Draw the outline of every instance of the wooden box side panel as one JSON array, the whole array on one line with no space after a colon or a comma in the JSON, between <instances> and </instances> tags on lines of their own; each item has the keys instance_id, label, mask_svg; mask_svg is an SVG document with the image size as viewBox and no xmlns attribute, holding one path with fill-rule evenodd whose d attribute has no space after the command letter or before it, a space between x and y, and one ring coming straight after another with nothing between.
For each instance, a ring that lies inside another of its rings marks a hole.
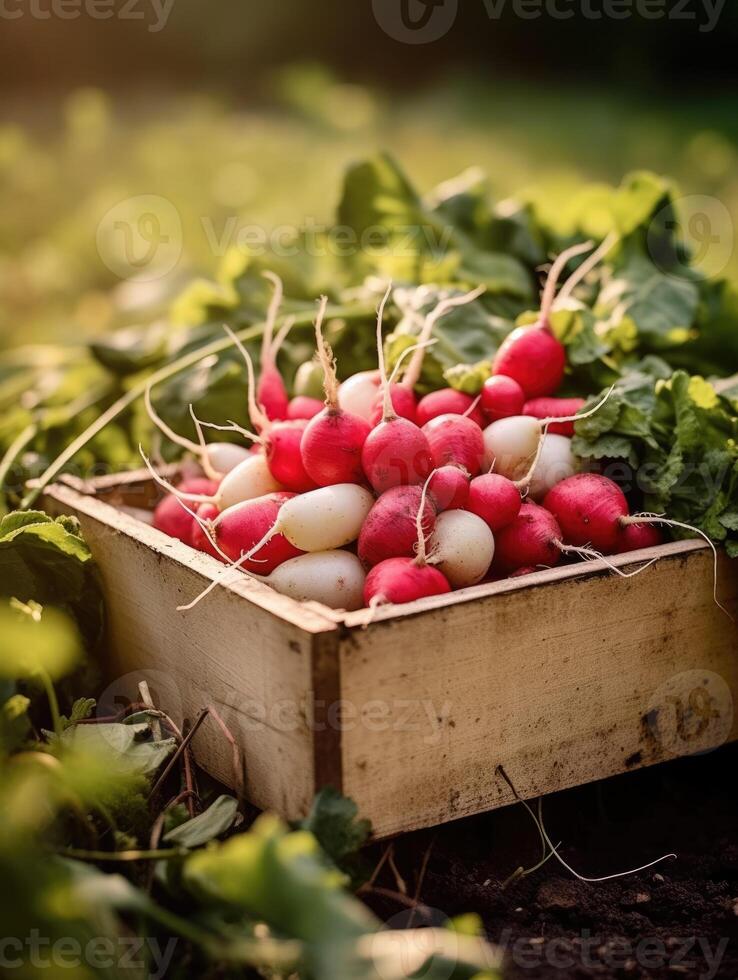
<instances>
[{"instance_id":1,"label":"wooden box side panel","mask_svg":"<svg viewBox=\"0 0 738 980\"><path fill-rule=\"evenodd\" d=\"M513 794L495 771L501 764L522 796L530 798L713 746L738 737L732 704L738 693L738 638L735 625L713 603L712 553L693 549L666 557L635 578L624 580L607 572L509 591L424 613L391 619L346 634L341 645L342 698L345 706L342 738L344 789L372 819L379 837L439 823L511 803ZM735 612L738 584L735 567L725 559L720 568L721 598Z\"/></svg>"},{"instance_id":2,"label":"wooden box side panel","mask_svg":"<svg viewBox=\"0 0 738 980\"><path fill-rule=\"evenodd\" d=\"M244 754L247 797L259 808L274 810L290 820L306 815L314 795L316 771L312 716L314 672L313 648L320 621L306 612L307 630L249 601L236 589L218 587L192 611L178 612L176 606L191 601L220 569L217 563L89 498L80 498L67 489L57 488L49 509L76 514L100 570L107 605L110 641L106 691L100 707L107 711L134 699L139 680L147 679L157 703L179 723L185 718L194 719L202 707L213 705L236 738ZM206 721L194 739L197 758L207 771L227 784L234 785L231 748L214 722Z\"/></svg>"}]
</instances>

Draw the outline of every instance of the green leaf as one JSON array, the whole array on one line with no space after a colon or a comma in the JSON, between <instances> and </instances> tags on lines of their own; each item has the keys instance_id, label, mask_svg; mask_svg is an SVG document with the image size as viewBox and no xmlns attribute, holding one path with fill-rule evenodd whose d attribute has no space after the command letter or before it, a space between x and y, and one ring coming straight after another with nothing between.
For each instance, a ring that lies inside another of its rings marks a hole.
<instances>
[{"instance_id":1,"label":"green leaf","mask_svg":"<svg viewBox=\"0 0 738 980\"><path fill-rule=\"evenodd\" d=\"M69 716L62 715L60 719L63 730L84 720L90 718L96 706L96 700L92 698L83 697L78 699L74 702Z\"/></svg>"},{"instance_id":2,"label":"green leaf","mask_svg":"<svg viewBox=\"0 0 738 980\"><path fill-rule=\"evenodd\" d=\"M54 609L44 609L36 603L25 604L13 600L0 604L0 676L9 679L32 678L44 671L51 679L58 679L71 672L81 659L81 647L79 634L73 622L64 614Z\"/></svg>"},{"instance_id":3,"label":"green leaf","mask_svg":"<svg viewBox=\"0 0 738 980\"><path fill-rule=\"evenodd\" d=\"M77 725L66 730L61 737L61 742L78 751L104 758L108 756L118 771L150 777L154 776L163 764L176 750L177 744L174 738L152 740L150 726L146 723L134 725L118 723L92 725Z\"/></svg>"},{"instance_id":4,"label":"green leaf","mask_svg":"<svg viewBox=\"0 0 738 980\"><path fill-rule=\"evenodd\" d=\"M233 797L222 795L215 800L207 810L195 817L180 824L175 828L167 832L162 838L165 842L190 849L199 847L221 836L233 826L238 812L238 801Z\"/></svg>"},{"instance_id":5,"label":"green leaf","mask_svg":"<svg viewBox=\"0 0 738 980\"><path fill-rule=\"evenodd\" d=\"M348 857L355 855L367 842L371 834L371 824L368 820L358 819L358 808L353 800L347 798L331 787L327 787L316 796L309 815L300 824L301 828L313 834L325 853L339 866Z\"/></svg>"}]
</instances>

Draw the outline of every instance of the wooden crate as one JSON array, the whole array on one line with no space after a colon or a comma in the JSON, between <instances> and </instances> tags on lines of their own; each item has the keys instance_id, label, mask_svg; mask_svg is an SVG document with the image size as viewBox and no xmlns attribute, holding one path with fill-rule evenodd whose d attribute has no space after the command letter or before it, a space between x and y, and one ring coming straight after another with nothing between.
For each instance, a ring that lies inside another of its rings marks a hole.
<instances>
[{"instance_id":1,"label":"wooden crate","mask_svg":"<svg viewBox=\"0 0 738 980\"><path fill-rule=\"evenodd\" d=\"M496 769L501 765L524 798L531 798L689 753L705 751L738 737L732 702L738 693L737 626L714 604L712 552L699 542L674 543L613 559L620 568L631 569L656 555L661 559L635 578L618 578L600 562L574 564L378 612L369 628L361 628L361 614L338 614L318 604L300 604L247 577L235 575L189 613L175 611L223 571L223 566L134 518L132 508L151 508L157 489L138 473L83 485L68 479L46 491L47 510L77 515L101 571L109 611L111 692L135 690L135 681L146 675L161 705L180 720L213 703L241 743L245 758L249 799L290 819L304 816L317 789L330 784L354 798L380 838L510 804L513 794ZM226 783L232 778L229 747L206 726L197 735L197 756L205 768ZM738 607L738 565L720 557L719 588L721 602L734 613Z\"/></svg>"}]
</instances>

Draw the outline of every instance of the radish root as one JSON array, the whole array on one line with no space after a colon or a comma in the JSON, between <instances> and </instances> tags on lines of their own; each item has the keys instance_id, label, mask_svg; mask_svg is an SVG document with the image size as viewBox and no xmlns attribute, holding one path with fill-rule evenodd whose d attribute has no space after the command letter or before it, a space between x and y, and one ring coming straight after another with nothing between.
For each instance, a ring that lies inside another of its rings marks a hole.
<instances>
[{"instance_id":1,"label":"radish root","mask_svg":"<svg viewBox=\"0 0 738 980\"><path fill-rule=\"evenodd\" d=\"M468 304L481 296L486 290L486 286L480 286L474 290L462 296L452 297L442 300L426 317L418 339L421 345L429 340L435 326L441 318L455 308ZM414 389L418 382L421 374L424 358L424 348L417 351L411 362L403 379L403 384L410 389Z\"/></svg>"},{"instance_id":2,"label":"radish root","mask_svg":"<svg viewBox=\"0 0 738 980\"><path fill-rule=\"evenodd\" d=\"M194 455L198 460L206 476L210 479L219 480L222 475L214 470L210 461L206 444L191 405L190 412L194 422L198 437L198 442L196 443L177 433L167 425L154 408L151 396L151 385L146 388L144 395L144 403L148 417L158 430L172 442Z\"/></svg>"},{"instance_id":3,"label":"radish root","mask_svg":"<svg viewBox=\"0 0 738 980\"><path fill-rule=\"evenodd\" d=\"M390 381L387 376L384 352L384 346L382 329L385 308L392 291L392 283L390 282L378 308L376 332L379 371L383 397L383 422L393 422L397 417L392 401L391 394Z\"/></svg>"},{"instance_id":4,"label":"radish root","mask_svg":"<svg viewBox=\"0 0 738 980\"><path fill-rule=\"evenodd\" d=\"M605 257L620 240L619 233L611 232L604 240L597 250L588 258L587 258L564 284L556 297L556 303L563 303L569 298L574 290Z\"/></svg>"},{"instance_id":5,"label":"radish root","mask_svg":"<svg viewBox=\"0 0 738 980\"><path fill-rule=\"evenodd\" d=\"M590 250L594 247L594 242L590 241L573 246L560 254L553 263L547 277L542 297L540 311L540 320L547 324L552 310L560 277L566 266L571 259Z\"/></svg>"},{"instance_id":6,"label":"radish root","mask_svg":"<svg viewBox=\"0 0 738 980\"><path fill-rule=\"evenodd\" d=\"M146 467L157 484L181 501L188 501L194 503L215 503L215 498L211 496L187 493L180 492L177 488L158 473L145 453L142 447L139 444L139 451Z\"/></svg>"},{"instance_id":7,"label":"radish root","mask_svg":"<svg viewBox=\"0 0 738 980\"><path fill-rule=\"evenodd\" d=\"M339 385L337 375L336 360L330 347L326 342L323 336L322 328L328 301L326 295L320 299L318 312L315 321L315 330L318 361L323 371L324 377L323 381L325 397L325 406L331 412L335 413L339 411L338 397Z\"/></svg>"},{"instance_id":8,"label":"radish root","mask_svg":"<svg viewBox=\"0 0 738 980\"><path fill-rule=\"evenodd\" d=\"M241 354L246 364L248 381L248 406L251 423L258 432L268 431L271 426L271 422L262 406L257 405L255 392L256 392L255 374L252 360L248 351L244 345L228 325L224 325L224 330Z\"/></svg>"},{"instance_id":9,"label":"radish root","mask_svg":"<svg viewBox=\"0 0 738 980\"><path fill-rule=\"evenodd\" d=\"M732 615L720 602L718 598L718 553L715 545L708 535L698 528L675 520L667 519L662 515L645 513L620 518L621 525L636 524L659 524L665 526L676 527L693 532L704 540L712 550L713 556L713 598L716 605L731 621L735 621Z\"/></svg>"}]
</instances>

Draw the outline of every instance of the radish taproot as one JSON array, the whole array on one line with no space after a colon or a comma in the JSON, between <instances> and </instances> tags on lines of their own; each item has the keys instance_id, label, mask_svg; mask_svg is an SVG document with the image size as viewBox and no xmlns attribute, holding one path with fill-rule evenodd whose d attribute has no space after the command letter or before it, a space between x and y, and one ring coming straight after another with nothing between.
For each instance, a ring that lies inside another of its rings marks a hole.
<instances>
[{"instance_id":1,"label":"radish taproot","mask_svg":"<svg viewBox=\"0 0 738 980\"><path fill-rule=\"evenodd\" d=\"M603 554L610 554L616 551L621 527L621 519L629 515L628 503L620 488L612 480L597 474L581 473L560 482L549 491L544 500L544 506L556 519L562 531L562 540L571 546L589 546Z\"/></svg>"},{"instance_id":2,"label":"radish taproot","mask_svg":"<svg viewBox=\"0 0 738 980\"><path fill-rule=\"evenodd\" d=\"M260 365L261 369L256 390L256 399L270 421L285 420L288 416L289 400L285 384L277 366L276 359L283 340L292 324L288 321L276 339L274 337L274 329L283 297L283 285L281 279L272 272L264 272L263 276L271 282L274 288L273 296L269 306L262 340Z\"/></svg>"},{"instance_id":3,"label":"radish taproot","mask_svg":"<svg viewBox=\"0 0 738 980\"><path fill-rule=\"evenodd\" d=\"M434 530L430 540L430 562L440 570L454 589L465 588L479 583L487 573L493 560L495 551L495 540L491 530L481 518L470 512L459 510L448 510L437 517Z\"/></svg>"},{"instance_id":4,"label":"radish taproot","mask_svg":"<svg viewBox=\"0 0 738 980\"><path fill-rule=\"evenodd\" d=\"M382 398L382 419L367 436L362 449L361 462L364 474L375 491L380 494L394 486L424 484L433 467L430 448L425 434L415 423L406 418L398 416L392 405L390 382L386 373L383 347L382 324L384 309L389 296L389 288L378 308L376 335Z\"/></svg>"},{"instance_id":5,"label":"radish taproot","mask_svg":"<svg viewBox=\"0 0 738 980\"><path fill-rule=\"evenodd\" d=\"M647 524L632 523L624 526L621 524L614 553L620 554L654 547L663 543L663 534L658 528Z\"/></svg>"},{"instance_id":6,"label":"radish taproot","mask_svg":"<svg viewBox=\"0 0 738 980\"><path fill-rule=\"evenodd\" d=\"M322 324L328 300L323 296L315 323L318 357L324 372L324 384L326 397L325 408L308 423L301 440L301 458L306 473L320 487L349 483L363 483L364 477L361 462L362 449L371 428L366 419L341 409L338 398L338 384L334 357L322 334Z\"/></svg>"}]
</instances>

